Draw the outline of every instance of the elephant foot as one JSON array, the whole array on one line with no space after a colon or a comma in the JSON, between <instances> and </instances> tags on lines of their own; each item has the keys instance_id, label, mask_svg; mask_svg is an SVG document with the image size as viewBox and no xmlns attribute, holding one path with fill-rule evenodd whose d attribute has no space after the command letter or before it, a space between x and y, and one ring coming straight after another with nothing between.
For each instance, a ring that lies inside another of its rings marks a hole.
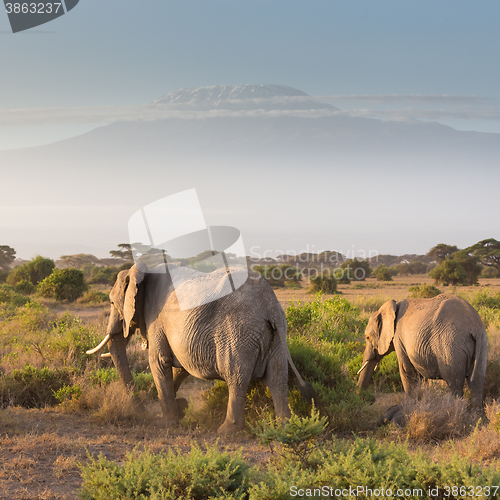
<instances>
[{"instance_id":1,"label":"elephant foot","mask_svg":"<svg viewBox=\"0 0 500 500\"><path fill-rule=\"evenodd\" d=\"M225 421L219 428L217 432L222 435L227 435L234 434L241 431L245 429L245 427L244 423L240 424L233 423Z\"/></svg>"}]
</instances>

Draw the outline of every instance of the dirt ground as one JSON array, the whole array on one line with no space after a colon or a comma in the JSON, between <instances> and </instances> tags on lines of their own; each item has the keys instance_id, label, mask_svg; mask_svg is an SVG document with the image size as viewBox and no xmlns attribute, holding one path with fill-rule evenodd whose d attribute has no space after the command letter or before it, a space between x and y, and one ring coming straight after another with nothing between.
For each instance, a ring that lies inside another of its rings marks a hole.
<instances>
[{"instance_id":1,"label":"dirt ground","mask_svg":"<svg viewBox=\"0 0 500 500\"><path fill-rule=\"evenodd\" d=\"M109 459L120 462L136 447L147 447L156 452L176 446L187 452L193 439L201 445L212 444L219 438L216 434L182 430L168 433L163 426L158 403L152 403L148 408L149 415L144 422L134 425L99 425L86 413L67 414L56 408L48 408L40 410L15 407L0 410L0 500L66 500L78 498L78 491L81 486L80 471L77 464L87 463L87 453L96 456L101 453ZM369 278L364 282L338 286L340 291L348 299L364 296L379 296L400 300L407 297L409 287L434 282L426 276L395 277L393 282L381 283ZM243 457L252 464L265 463L270 455L268 448L260 445L246 433L230 438L220 438L218 446L232 450L243 448ZM68 306L58 306L57 310L68 310L80 316L84 322L97 322L103 325L104 332L108 305L98 307ZM307 293L307 284L303 282L304 288L297 290L277 290L276 295L284 308L291 302L312 300L315 296ZM202 404L200 395L205 382L200 381L187 384L180 389L179 397L192 398L196 406ZM480 280L480 285L500 292L500 279ZM387 396L380 396L380 407L395 404L387 400ZM478 291L479 287L459 287L460 291ZM445 291L451 291L451 287L439 287Z\"/></svg>"}]
</instances>

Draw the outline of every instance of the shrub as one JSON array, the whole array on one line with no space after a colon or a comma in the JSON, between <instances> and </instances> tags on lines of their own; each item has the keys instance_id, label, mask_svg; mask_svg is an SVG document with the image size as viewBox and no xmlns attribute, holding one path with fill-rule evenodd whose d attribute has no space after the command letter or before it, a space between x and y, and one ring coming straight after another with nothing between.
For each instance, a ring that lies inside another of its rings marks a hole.
<instances>
[{"instance_id":1,"label":"shrub","mask_svg":"<svg viewBox=\"0 0 500 500\"><path fill-rule=\"evenodd\" d=\"M373 272L378 282L379 281L392 281L392 276L394 275L394 271L388 268L383 264L379 266L373 271Z\"/></svg>"},{"instance_id":2,"label":"shrub","mask_svg":"<svg viewBox=\"0 0 500 500\"><path fill-rule=\"evenodd\" d=\"M20 293L23 295L30 295L34 294L36 290L36 286L31 283L30 281L26 280L20 280L15 286L15 288L16 292Z\"/></svg>"},{"instance_id":3,"label":"shrub","mask_svg":"<svg viewBox=\"0 0 500 500\"><path fill-rule=\"evenodd\" d=\"M310 278L311 285L307 293L315 293L322 292L326 294L335 294L337 290L337 281L335 277L319 276L314 278Z\"/></svg>"},{"instance_id":4,"label":"shrub","mask_svg":"<svg viewBox=\"0 0 500 500\"><path fill-rule=\"evenodd\" d=\"M30 301L30 299L20 294L16 291L14 287L8 285L2 284L0 287L0 305L10 306L15 309L16 308L22 306Z\"/></svg>"},{"instance_id":5,"label":"shrub","mask_svg":"<svg viewBox=\"0 0 500 500\"><path fill-rule=\"evenodd\" d=\"M22 370L14 370L9 374L0 375L0 402L2 406L13 405L18 405L32 408L34 407L39 408L49 405L49 406L57 404L55 393L70 382L72 371L67 369L50 369L46 367L39 369L27 364Z\"/></svg>"},{"instance_id":6,"label":"shrub","mask_svg":"<svg viewBox=\"0 0 500 500\"><path fill-rule=\"evenodd\" d=\"M104 500L123 498L130 500L155 499L174 499L181 498L197 500L212 498L241 499L245 497L249 483L249 466L242 460L241 451L233 452L220 452L216 443L204 452L196 445L192 445L190 453L184 453L179 449L153 454L149 449L139 453L137 448L127 456L122 466L108 460L101 454L96 460L89 455L89 465L82 466L82 475L83 481L81 499Z\"/></svg>"},{"instance_id":7,"label":"shrub","mask_svg":"<svg viewBox=\"0 0 500 500\"><path fill-rule=\"evenodd\" d=\"M39 294L46 298L53 298L60 301L65 300L69 302L73 302L84 294L83 293L87 290L88 286L85 280L83 272L79 270L71 268L65 269L57 269L53 271L51 275L44 279L40 284L38 288Z\"/></svg>"},{"instance_id":8,"label":"shrub","mask_svg":"<svg viewBox=\"0 0 500 500\"><path fill-rule=\"evenodd\" d=\"M311 411L310 417L300 417L293 413L288 421L270 419L260 420L252 427L252 431L263 444L271 445L272 441L280 443L288 450L306 467L311 466L310 456L314 449L314 443L317 437L323 433L327 425L327 417L320 417L319 413L314 406Z\"/></svg>"},{"instance_id":9,"label":"shrub","mask_svg":"<svg viewBox=\"0 0 500 500\"><path fill-rule=\"evenodd\" d=\"M435 280L436 284L440 283L446 286L450 285L454 286L467 284L467 275L462 265L454 259L447 259L430 271L429 276Z\"/></svg>"},{"instance_id":10,"label":"shrub","mask_svg":"<svg viewBox=\"0 0 500 500\"><path fill-rule=\"evenodd\" d=\"M252 270L261 275L272 287L283 287L288 283L298 283L302 277L302 273L299 268L288 264L283 264L278 266L274 265L268 266L256 265L258 266L252 266Z\"/></svg>"},{"instance_id":11,"label":"shrub","mask_svg":"<svg viewBox=\"0 0 500 500\"><path fill-rule=\"evenodd\" d=\"M420 261L411 261L409 262L404 262L395 266L399 275L403 276L419 274L426 274L428 266L424 262Z\"/></svg>"},{"instance_id":12,"label":"shrub","mask_svg":"<svg viewBox=\"0 0 500 500\"><path fill-rule=\"evenodd\" d=\"M90 304L98 304L102 303L109 302L109 294L95 290L88 290L78 301L79 303Z\"/></svg>"},{"instance_id":13,"label":"shrub","mask_svg":"<svg viewBox=\"0 0 500 500\"><path fill-rule=\"evenodd\" d=\"M401 406L406 419L406 433L409 438L416 441L427 442L461 437L471 432L480 416L468 408L468 403L462 398L457 398L441 387L434 387L427 383L422 383L419 390L418 398L406 396Z\"/></svg>"},{"instance_id":14,"label":"shrub","mask_svg":"<svg viewBox=\"0 0 500 500\"><path fill-rule=\"evenodd\" d=\"M490 465L472 463L467 455L462 458L456 452L448 453L445 460L438 462L431 459L428 451L421 450L411 451L407 444L399 444L382 442L371 439L357 439L353 440L334 440L317 449L315 460L316 466L304 468L300 462L289 455L270 463L264 476L250 488L249 496L253 500L286 500L292 497L301 498L322 497L323 488L326 484L326 496L333 498L348 498L349 487L355 492L351 496L363 499L384 499L400 497L411 498L466 498L471 489L481 495L491 498L495 496L496 489L489 487L489 494L484 486L488 484L497 485L500 479L500 473L495 462ZM385 494L388 490L392 491L390 496ZM347 494L342 494L342 490L347 490Z\"/></svg>"},{"instance_id":15,"label":"shrub","mask_svg":"<svg viewBox=\"0 0 500 500\"><path fill-rule=\"evenodd\" d=\"M425 285L410 287L408 291L410 292L409 297L414 298L432 298L442 293L444 293L433 285L423 284Z\"/></svg>"},{"instance_id":16,"label":"shrub","mask_svg":"<svg viewBox=\"0 0 500 500\"><path fill-rule=\"evenodd\" d=\"M92 278L88 282L92 284L97 284L114 285L119 271L116 267L99 267L95 266L91 271Z\"/></svg>"},{"instance_id":17,"label":"shrub","mask_svg":"<svg viewBox=\"0 0 500 500\"><path fill-rule=\"evenodd\" d=\"M500 277L500 273L496 268L490 267L486 267L482 270L481 274L481 278L496 278Z\"/></svg>"},{"instance_id":18,"label":"shrub","mask_svg":"<svg viewBox=\"0 0 500 500\"><path fill-rule=\"evenodd\" d=\"M34 285L36 285L50 275L55 267L54 261L50 259L37 256L29 262L20 266L15 267L10 273L6 281L11 285L15 285L21 281L26 280L30 282Z\"/></svg>"},{"instance_id":19,"label":"shrub","mask_svg":"<svg viewBox=\"0 0 500 500\"><path fill-rule=\"evenodd\" d=\"M361 318L359 309L353 306L347 299L336 296L329 299L324 299L322 294L318 293L313 301L304 303L299 302L295 304L290 305L285 311L287 317L288 327L291 334L303 334L312 335L318 338L326 340L341 340L346 341L355 340L364 332L367 323L366 319Z\"/></svg>"},{"instance_id":20,"label":"shrub","mask_svg":"<svg viewBox=\"0 0 500 500\"><path fill-rule=\"evenodd\" d=\"M330 429L340 431L358 430L365 425L360 417L363 411L364 397L357 393L354 381L349 378L344 364L352 357L352 353L361 346L357 343L328 342L304 337L294 336L289 339L289 347L292 358L299 372L305 380L311 383L317 393L317 399L315 403L320 412L329 418ZM310 414L310 407L301 397L299 392L296 388L290 392L290 407L299 415L306 416Z\"/></svg>"},{"instance_id":21,"label":"shrub","mask_svg":"<svg viewBox=\"0 0 500 500\"><path fill-rule=\"evenodd\" d=\"M368 261L365 260L361 261L356 258L343 262L340 266L341 271L342 270L341 274L336 276L340 281L342 283L348 284L352 281L364 281L366 277L371 276L372 272L373 272L369 265Z\"/></svg>"}]
</instances>

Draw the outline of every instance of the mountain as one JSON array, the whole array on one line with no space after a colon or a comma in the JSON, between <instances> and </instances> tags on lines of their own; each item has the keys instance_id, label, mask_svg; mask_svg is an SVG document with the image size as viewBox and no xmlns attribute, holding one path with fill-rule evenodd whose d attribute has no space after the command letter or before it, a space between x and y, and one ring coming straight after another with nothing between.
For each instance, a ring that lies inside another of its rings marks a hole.
<instances>
[{"instance_id":1,"label":"mountain","mask_svg":"<svg viewBox=\"0 0 500 500\"><path fill-rule=\"evenodd\" d=\"M3 207L36 207L23 226L0 219L0 227L6 244L18 239L26 242L24 227L34 227L38 241L81 237L80 244L110 249L127 237L127 218L140 207L181 190L196 187L208 223L232 225L283 254L298 246L313 243L318 247L300 250L314 253L330 247L350 257L347 250L367 238L379 253L423 253L440 241L458 244L458 235L468 235L464 246L492 235L483 228L494 227L499 176L500 134L458 131L437 123L387 121L349 116L330 104L318 100L297 89L281 85L226 85L174 91L147 105L161 118L116 122L74 138L39 147L0 152ZM335 235L346 238L342 248L336 243ZM279 246L278 241L292 242L289 247Z\"/></svg>"},{"instance_id":2,"label":"mountain","mask_svg":"<svg viewBox=\"0 0 500 500\"><path fill-rule=\"evenodd\" d=\"M152 105L164 105L175 106L181 109L189 109L189 106L196 109L219 109L242 110L258 109L271 110L309 110L314 109L335 110L339 109L327 103L321 102L301 91L285 85L266 85L247 84L243 85L224 85L196 88L181 89L170 93L154 101Z\"/></svg>"}]
</instances>

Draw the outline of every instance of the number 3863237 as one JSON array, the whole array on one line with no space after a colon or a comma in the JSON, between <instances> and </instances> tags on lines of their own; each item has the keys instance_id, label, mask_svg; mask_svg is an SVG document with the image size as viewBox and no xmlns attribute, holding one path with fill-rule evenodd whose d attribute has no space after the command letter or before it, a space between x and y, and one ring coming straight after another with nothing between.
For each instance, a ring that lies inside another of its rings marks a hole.
<instances>
[{"instance_id":1,"label":"number 3863237","mask_svg":"<svg viewBox=\"0 0 500 500\"><path fill-rule=\"evenodd\" d=\"M48 14L57 13L62 7L62 3L6 3L5 5L7 13L10 14L14 13L15 14L44 14L44 13Z\"/></svg>"}]
</instances>

